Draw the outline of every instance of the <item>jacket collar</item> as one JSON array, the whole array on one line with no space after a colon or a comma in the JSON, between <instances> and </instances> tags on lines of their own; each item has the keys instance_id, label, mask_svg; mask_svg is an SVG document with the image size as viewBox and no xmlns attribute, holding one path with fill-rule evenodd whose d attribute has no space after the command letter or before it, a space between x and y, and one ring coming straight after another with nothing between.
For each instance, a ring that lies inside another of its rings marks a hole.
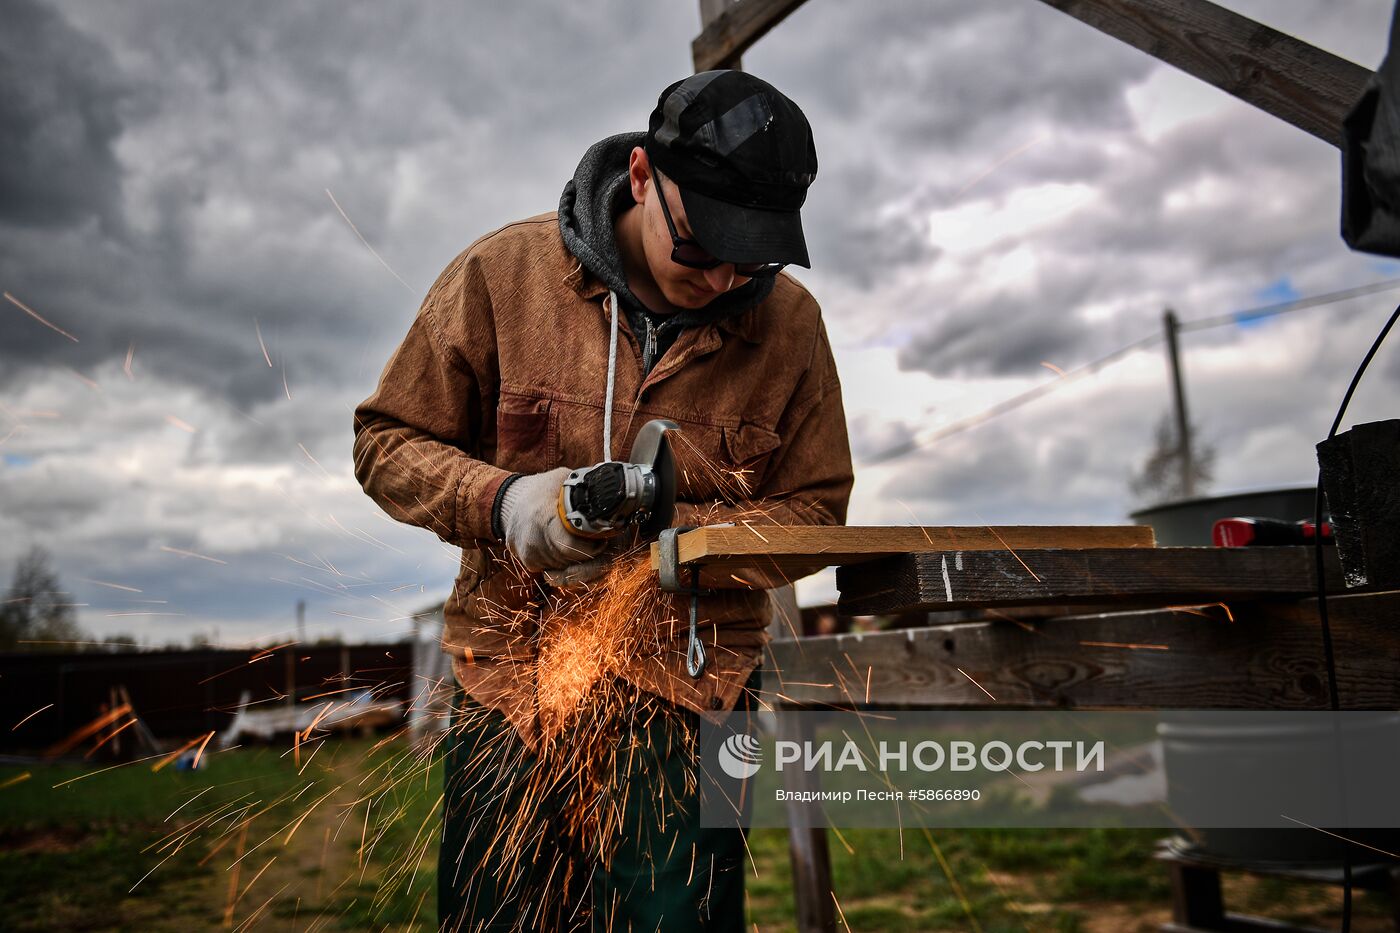
<instances>
[{"instance_id":1,"label":"jacket collar","mask_svg":"<svg viewBox=\"0 0 1400 933\"><path fill-rule=\"evenodd\" d=\"M761 340L761 330L759 318L763 302L738 315L721 320L718 325L723 330L753 344L759 344Z\"/></svg>"},{"instance_id":2,"label":"jacket collar","mask_svg":"<svg viewBox=\"0 0 1400 933\"><path fill-rule=\"evenodd\" d=\"M752 344L761 344L761 327L758 318L763 301L742 313L721 319L715 326ZM608 287L579 263L564 279L583 300L590 301L601 299L607 295Z\"/></svg>"}]
</instances>

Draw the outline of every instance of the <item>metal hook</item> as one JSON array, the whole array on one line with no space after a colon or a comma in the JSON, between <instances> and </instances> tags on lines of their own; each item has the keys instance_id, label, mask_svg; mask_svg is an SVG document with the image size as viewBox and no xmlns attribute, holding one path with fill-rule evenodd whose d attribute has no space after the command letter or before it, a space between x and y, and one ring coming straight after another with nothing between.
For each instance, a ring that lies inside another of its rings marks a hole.
<instances>
[{"instance_id":1,"label":"metal hook","mask_svg":"<svg viewBox=\"0 0 1400 933\"><path fill-rule=\"evenodd\" d=\"M698 679L703 675L707 662L706 650L698 635L698 602L700 593L699 584L699 570L697 566L691 566L691 590L689 628L689 639L687 651L687 671L693 679Z\"/></svg>"}]
</instances>

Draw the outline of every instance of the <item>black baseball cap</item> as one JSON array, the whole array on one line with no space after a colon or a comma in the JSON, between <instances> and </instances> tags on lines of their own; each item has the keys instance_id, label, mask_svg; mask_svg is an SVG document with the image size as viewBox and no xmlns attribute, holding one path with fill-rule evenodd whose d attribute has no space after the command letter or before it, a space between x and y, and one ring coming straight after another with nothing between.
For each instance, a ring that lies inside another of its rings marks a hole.
<instances>
[{"instance_id":1,"label":"black baseball cap","mask_svg":"<svg viewBox=\"0 0 1400 933\"><path fill-rule=\"evenodd\" d=\"M718 260L739 263L789 263L810 267L799 212L818 167L809 123L797 105L768 83L740 70L715 70L695 74L664 89L651 116L645 146L651 164L678 187L695 239Z\"/></svg>"}]
</instances>

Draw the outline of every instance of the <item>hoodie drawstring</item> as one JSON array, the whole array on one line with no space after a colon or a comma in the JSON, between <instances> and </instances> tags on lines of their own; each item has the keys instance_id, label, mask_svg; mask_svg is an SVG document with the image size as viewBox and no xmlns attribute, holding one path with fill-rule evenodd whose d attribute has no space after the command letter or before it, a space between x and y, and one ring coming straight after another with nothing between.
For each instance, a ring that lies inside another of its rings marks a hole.
<instances>
[{"instance_id":1,"label":"hoodie drawstring","mask_svg":"<svg viewBox=\"0 0 1400 933\"><path fill-rule=\"evenodd\" d=\"M611 461L611 435L613 406L614 402L618 337L618 299L615 291L610 289L608 297L611 309L610 337L604 413L603 440L603 462Z\"/></svg>"}]
</instances>

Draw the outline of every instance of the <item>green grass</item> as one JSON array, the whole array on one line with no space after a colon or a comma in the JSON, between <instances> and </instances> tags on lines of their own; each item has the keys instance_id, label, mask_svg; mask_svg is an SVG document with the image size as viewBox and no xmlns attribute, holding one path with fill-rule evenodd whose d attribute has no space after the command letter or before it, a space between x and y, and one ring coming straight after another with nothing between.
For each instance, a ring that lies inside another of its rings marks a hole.
<instances>
[{"instance_id":1,"label":"green grass","mask_svg":"<svg viewBox=\"0 0 1400 933\"><path fill-rule=\"evenodd\" d=\"M0 790L0 895L6 903L7 922L15 929L102 929L117 922L144 920L155 912L194 922L210 919L200 899L189 896L211 872L198 864L193 851L178 853L169 859L152 847L163 834L180 824L164 822L181 804L205 811L283 792L288 783L283 773L289 770L271 749L214 755L207 770L180 773L169 767L153 774L149 764L139 763L105 771L68 764L0 768L0 785L30 773L29 777Z\"/></svg>"},{"instance_id":2,"label":"green grass","mask_svg":"<svg viewBox=\"0 0 1400 933\"><path fill-rule=\"evenodd\" d=\"M218 927L227 907L239 819L252 812L237 884L236 924L258 912L256 929L304 929L310 917L323 917L319 930L435 929L436 822L441 784L440 766L428 767L398 742L377 750L368 740L328 742L301 772L282 748L241 749L214 755L203 772L152 771L144 763L100 773L74 766L0 767L0 786L29 770L30 778L0 788L0 892L5 930L198 929ZM1096 933L1111 910L1131 918L1169 904L1166 870L1150 857L1161 830L849 830L829 835L835 894L849 928L862 931L1041 931ZM748 877L750 920L765 932L796 928L786 830L758 828L748 836L755 870ZM1323 925L1335 904L1322 889L1258 879L1234 890L1232 908ZM152 846L163 834L220 816L170 859ZM1359 896L1356 915L1364 921L1385 916L1380 898ZM292 834L291 825L315 800L329 794Z\"/></svg>"}]
</instances>

